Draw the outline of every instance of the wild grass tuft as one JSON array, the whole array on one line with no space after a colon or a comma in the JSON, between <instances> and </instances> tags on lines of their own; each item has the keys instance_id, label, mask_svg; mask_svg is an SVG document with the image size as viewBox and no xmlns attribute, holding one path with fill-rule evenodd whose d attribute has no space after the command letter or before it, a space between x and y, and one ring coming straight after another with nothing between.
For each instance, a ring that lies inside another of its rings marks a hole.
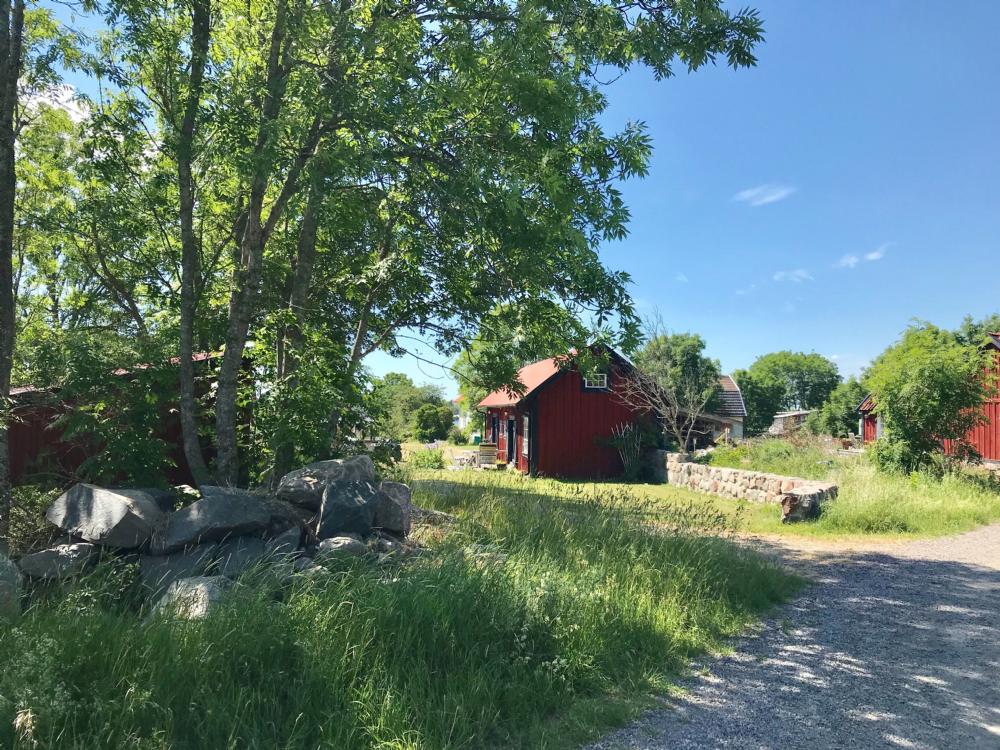
<instances>
[{"instance_id":1,"label":"wild grass tuft","mask_svg":"<svg viewBox=\"0 0 1000 750\"><path fill-rule=\"evenodd\" d=\"M285 588L261 572L239 584L226 604L203 622L148 621L125 599L84 593L89 586L108 586L109 576L84 580L73 596L50 596L35 604L16 626L0 632L0 746L50 748L389 748L568 747L592 735L595 729L627 719L640 696L663 688L692 655L714 648L795 589L797 580L715 535L731 529L719 514L694 508L675 508L668 528L654 533L642 523L647 511L622 493L562 498L532 492L531 485L498 478L474 485L444 480L417 484L415 502L459 514L459 521L430 554L401 565L346 564L331 574Z\"/></svg>"}]
</instances>

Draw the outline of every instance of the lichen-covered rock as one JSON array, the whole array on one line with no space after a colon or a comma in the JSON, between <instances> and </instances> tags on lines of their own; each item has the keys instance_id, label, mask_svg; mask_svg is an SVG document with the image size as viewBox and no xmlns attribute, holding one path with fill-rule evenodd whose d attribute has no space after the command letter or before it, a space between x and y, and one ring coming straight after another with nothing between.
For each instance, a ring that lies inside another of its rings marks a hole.
<instances>
[{"instance_id":1,"label":"lichen-covered rock","mask_svg":"<svg viewBox=\"0 0 1000 750\"><path fill-rule=\"evenodd\" d=\"M314 562L319 563L332 558L347 556L360 557L368 554L368 546L363 542L353 537L347 536L338 536L322 540L317 547Z\"/></svg>"},{"instance_id":2,"label":"lichen-covered rock","mask_svg":"<svg viewBox=\"0 0 1000 750\"><path fill-rule=\"evenodd\" d=\"M95 562L100 549L92 543L80 542L82 543L63 544L38 552L21 557L18 564L22 573L30 578L53 580L71 577L83 572Z\"/></svg>"},{"instance_id":3,"label":"lichen-covered rock","mask_svg":"<svg viewBox=\"0 0 1000 750\"><path fill-rule=\"evenodd\" d=\"M182 579L200 576L208 571L215 564L218 548L215 542L198 545L167 555L142 555L139 560L139 574L142 585L149 591L155 594L165 591L174 582Z\"/></svg>"},{"instance_id":4,"label":"lichen-covered rock","mask_svg":"<svg viewBox=\"0 0 1000 750\"><path fill-rule=\"evenodd\" d=\"M57 498L46 512L47 520L69 534L95 544L123 549L135 548L145 544L164 521L164 514L153 497L145 491L124 489L112 490L88 484L77 484Z\"/></svg>"},{"instance_id":5,"label":"lichen-covered rock","mask_svg":"<svg viewBox=\"0 0 1000 750\"><path fill-rule=\"evenodd\" d=\"M212 576L208 577L195 577L182 579L172 583L153 611L153 615L192 620L201 619L207 616L213 607L218 605L232 584L230 580L222 576Z\"/></svg>"},{"instance_id":6,"label":"lichen-covered rock","mask_svg":"<svg viewBox=\"0 0 1000 750\"><path fill-rule=\"evenodd\" d=\"M218 574L234 580L255 565L263 561L266 555L266 548L263 539L252 537L237 537L226 540L219 545L217 556L218 560Z\"/></svg>"},{"instance_id":7,"label":"lichen-covered rock","mask_svg":"<svg viewBox=\"0 0 1000 750\"><path fill-rule=\"evenodd\" d=\"M164 554L203 542L223 540L229 537L253 534L264 531L270 522L271 514L260 499L236 494L218 494L203 498L188 506L168 515L163 529L153 536L150 549L153 554Z\"/></svg>"},{"instance_id":8,"label":"lichen-covered rock","mask_svg":"<svg viewBox=\"0 0 1000 750\"><path fill-rule=\"evenodd\" d=\"M20 596L21 592L21 574L16 565L0 551L0 622L10 622L18 618L21 612Z\"/></svg>"},{"instance_id":9,"label":"lichen-covered rock","mask_svg":"<svg viewBox=\"0 0 1000 750\"><path fill-rule=\"evenodd\" d=\"M366 481L334 480L327 484L323 494L319 517L316 528L317 538L321 540L350 533L356 533L366 537L371 532L374 520L376 507L383 501L383 495L373 483Z\"/></svg>"},{"instance_id":10,"label":"lichen-covered rock","mask_svg":"<svg viewBox=\"0 0 1000 750\"><path fill-rule=\"evenodd\" d=\"M276 493L279 498L291 503L314 510L320 509L326 486L333 481L367 482L373 484L377 482L375 467L368 455L360 455L349 458L329 460L316 462L291 472L281 478Z\"/></svg>"},{"instance_id":11,"label":"lichen-covered rock","mask_svg":"<svg viewBox=\"0 0 1000 750\"><path fill-rule=\"evenodd\" d=\"M373 525L377 528L382 528L400 535L405 536L409 534L411 526L412 494L410 489L407 485L397 482L383 481L379 487L385 498L377 506Z\"/></svg>"}]
</instances>

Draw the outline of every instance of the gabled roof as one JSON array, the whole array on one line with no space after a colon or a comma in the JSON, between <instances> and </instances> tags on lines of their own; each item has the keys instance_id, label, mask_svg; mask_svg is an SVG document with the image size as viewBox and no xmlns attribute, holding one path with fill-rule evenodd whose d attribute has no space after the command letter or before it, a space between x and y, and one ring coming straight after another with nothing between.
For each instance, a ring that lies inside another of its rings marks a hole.
<instances>
[{"instance_id":1,"label":"gabled roof","mask_svg":"<svg viewBox=\"0 0 1000 750\"><path fill-rule=\"evenodd\" d=\"M875 404L871 394L868 394L858 407L857 411L863 414L866 414L874 410Z\"/></svg>"},{"instance_id":2,"label":"gabled roof","mask_svg":"<svg viewBox=\"0 0 1000 750\"><path fill-rule=\"evenodd\" d=\"M719 416L734 417L743 417L747 416L747 410L740 390L737 384L730 375L722 375L720 378L721 391L720 396L720 405L717 411Z\"/></svg>"},{"instance_id":3,"label":"gabled roof","mask_svg":"<svg viewBox=\"0 0 1000 750\"><path fill-rule=\"evenodd\" d=\"M521 395L502 388L492 392L483 399L478 405L483 408L515 405L528 396L560 371L560 364L565 361L565 357L557 358L553 357L533 363L521 368L518 373L518 379L524 387L524 393Z\"/></svg>"},{"instance_id":4,"label":"gabled roof","mask_svg":"<svg viewBox=\"0 0 1000 750\"><path fill-rule=\"evenodd\" d=\"M993 332L987 334L990 340L989 344L1000 351L1000 332Z\"/></svg>"}]
</instances>

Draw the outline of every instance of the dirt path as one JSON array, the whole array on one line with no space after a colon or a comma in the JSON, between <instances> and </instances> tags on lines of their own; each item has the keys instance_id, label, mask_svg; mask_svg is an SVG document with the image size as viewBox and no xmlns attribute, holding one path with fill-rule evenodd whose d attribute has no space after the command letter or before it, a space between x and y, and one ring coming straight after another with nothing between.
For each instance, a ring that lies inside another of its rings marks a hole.
<instances>
[{"instance_id":1,"label":"dirt path","mask_svg":"<svg viewBox=\"0 0 1000 750\"><path fill-rule=\"evenodd\" d=\"M867 545L859 543L834 544L804 540L755 539L752 543L762 551L776 555L816 581L803 595L780 609L759 631L740 640L733 655L706 662L697 668L682 697L665 701L664 708L589 747L593 750L655 750L681 748L850 748L903 748L961 750L968 748L1000 748L1000 523L962 535L929 541Z\"/></svg>"}]
</instances>

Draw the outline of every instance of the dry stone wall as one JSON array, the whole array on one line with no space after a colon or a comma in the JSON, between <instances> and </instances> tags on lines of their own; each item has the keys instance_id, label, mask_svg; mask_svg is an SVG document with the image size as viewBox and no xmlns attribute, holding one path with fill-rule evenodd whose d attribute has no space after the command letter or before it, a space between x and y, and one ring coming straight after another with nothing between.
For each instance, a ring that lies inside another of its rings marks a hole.
<instances>
[{"instance_id":1,"label":"dry stone wall","mask_svg":"<svg viewBox=\"0 0 1000 750\"><path fill-rule=\"evenodd\" d=\"M752 502L781 504L787 495L794 495L811 506L836 498L838 486L832 483L733 468L712 466L691 461L687 454L665 453L666 483L724 497Z\"/></svg>"}]
</instances>

